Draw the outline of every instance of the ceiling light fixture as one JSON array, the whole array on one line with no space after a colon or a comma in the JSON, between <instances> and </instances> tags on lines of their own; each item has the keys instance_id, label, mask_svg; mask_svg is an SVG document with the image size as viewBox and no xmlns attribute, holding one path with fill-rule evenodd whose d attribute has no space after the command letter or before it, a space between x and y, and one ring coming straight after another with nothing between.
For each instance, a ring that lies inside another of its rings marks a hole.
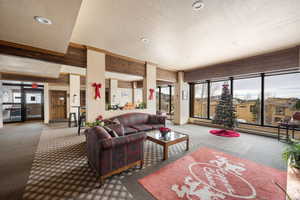
<instances>
[{"instance_id":1,"label":"ceiling light fixture","mask_svg":"<svg viewBox=\"0 0 300 200\"><path fill-rule=\"evenodd\" d=\"M142 37L141 40L143 43L149 43L149 39L144 37Z\"/></svg>"},{"instance_id":2,"label":"ceiling light fixture","mask_svg":"<svg viewBox=\"0 0 300 200\"><path fill-rule=\"evenodd\" d=\"M198 11L204 8L204 2L201 0L195 0L192 5L193 10Z\"/></svg>"},{"instance_id":3,"label":"ceiling light fixture","mask_svg":"<svg viewBox=\"0 0 300 200\"><path fill-rule=\"evenodd\" d=\"M48 19L40 16L34 16L34 20L38 22L38 23L50 25L52 24L51 20Z\"/></svg>"}]
</instances>

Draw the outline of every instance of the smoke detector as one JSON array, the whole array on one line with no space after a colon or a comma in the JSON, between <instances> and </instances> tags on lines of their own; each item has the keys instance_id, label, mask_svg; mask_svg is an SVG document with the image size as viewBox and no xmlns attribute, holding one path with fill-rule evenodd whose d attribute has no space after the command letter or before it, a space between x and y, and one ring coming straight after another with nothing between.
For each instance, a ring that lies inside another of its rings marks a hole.
<instances>
[{"instance_id":1,"label":"smoke detector","mask_svg":"<svg viewBox=\"0 0 300 200\"><path fill-rule=\"evenodd\" d=\"M204 2L201 0L195 0L192 5L192 7L194 11L198 11L204 8Z\"/></svg>"}]
</instances>

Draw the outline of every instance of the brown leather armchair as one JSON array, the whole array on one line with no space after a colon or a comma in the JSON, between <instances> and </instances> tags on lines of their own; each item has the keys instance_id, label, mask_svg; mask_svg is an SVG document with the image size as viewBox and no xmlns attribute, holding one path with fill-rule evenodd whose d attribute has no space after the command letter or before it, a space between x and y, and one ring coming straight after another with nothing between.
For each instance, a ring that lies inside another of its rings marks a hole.
<instances>
[{"instance_id":1,"label":"brown leather armchair","mask_svg":"<svg viewBox=\"0 0 300 200\"><path fill-rule=\"evenodd\" d=\"M114 174L116 174L128 169L138 164L142 168L143 164L144 146L144 140L147 138L146 133L142 132L137 133L128 135L112 137L104 128L100 127L94 127L86 130L85 132L87 144L87 155L89 164L96 174L100 178L101 186L104 182L104 179Z\"/></svg>"}]
</instances>

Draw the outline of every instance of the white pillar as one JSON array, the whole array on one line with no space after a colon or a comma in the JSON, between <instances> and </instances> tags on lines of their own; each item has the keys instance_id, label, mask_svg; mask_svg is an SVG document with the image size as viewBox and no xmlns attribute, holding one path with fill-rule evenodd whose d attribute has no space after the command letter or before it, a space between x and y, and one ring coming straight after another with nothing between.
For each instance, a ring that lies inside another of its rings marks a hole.
<instances>
[{"instance_id":1,"label":"white pillar","mask_svg":"<svg viewBox=\"0 0 300 200\"><path fill-rule=\"evenodd\" d=\"M156 99L155 95L156 83L156 65L155 65L148 63L146 65L146 76L144 80L144 101L146 104L148 112L155 114L156 112ZM150 100L150 89L153 89L154 91L152 100Z\"/></svg>"},{"instance_id":2,"label":"white pillar","mask_svg":"<svg viewBox=\"0 0 300 200\"><path fill-rule=\"evenodd\" d=\"M87 65L86 86L86 112L87 122L92 122L101 114L103 115L105 111L105 54L98 52L90 50L87 50ZM100 90L101 96L100 100L99 98L95 99L95 88L91 85L93 85L93 83L101 84L102 86Z\"/></svg>"},{"instance_id":3,"label":"white pillar","mask_svg":"<svg viewBox=\"0 0 300 200\"><path fill-rule=\"evenodd\" d=\"M188 83L185 83L184 80L184 72L178 72L178 81L175 86L175 112L174 123L179 125L187 123L189 118L189 87Z\"/></svg>"},{"instance_id":4,"label":"white pillar","mask_svg":"<svg viewBox=\"0 0 300 200\"><path fill-rule=\"evenodd\" d=\"M2 82L1 78L2 78L0 73L0 128L3 128L3 105L2 107L3 99L3 93Z\"/></svg>"},{"instance_id":5,"label":"white pillar","mask_svg":"<svg viewBox=\"0 0 300 200\"><path fill-rule=\"evenodd\" d=\"M76 116L78 120L78 107L76 106L80 106L80 77L81 76L77 75L70 74L69 77L69 98L70 112L72 112L76 113Z\"/></svg>"},{"instance_id":6,"label":"white pillar","mask_svg":"<svg viewBox=\"0 0 300 200\"><path fill-rule=\"evenodd\" d=\"M121 101L117 98L119 98L118 95L118 80L112 79L110 79L110 85L109 89L110 93L109 91L110 99L110 105L115 105L119 103Z\"/></svg>"},{"instance_id":7,"label":"white pillar","mask_svg":"<svg viewBox=\"0 0 300 200\"><path fill-rule=\"evenodd\" d=\"M133 82L132 83L132 102L135 106L137 103L137 91L136 93L137 87L137 82L135 81Z\"/></svg>"},{"instance_id":8,"label":"white pillar","mask_svg":"<svg viewBox=\"0 0 300 200\"><path fill-rule=\"evenodd\" d=\"M46 83L44 85L44 123L47 124L49 123L49 85L50 84Z\"/></svg>"}]
</instances>

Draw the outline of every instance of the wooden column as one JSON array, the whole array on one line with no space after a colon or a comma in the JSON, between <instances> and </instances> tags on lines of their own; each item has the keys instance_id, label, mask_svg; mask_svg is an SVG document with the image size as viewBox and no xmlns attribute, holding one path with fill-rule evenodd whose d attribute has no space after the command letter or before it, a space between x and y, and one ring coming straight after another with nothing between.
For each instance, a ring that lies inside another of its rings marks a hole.
<instances>
[{"instance_id":1,"label":"wooden column","mask_svg":"<svg viewBox=\"0 0 300 200\"><path fill-rule=\"evenodd\" d=\"M86 112L87 122L94 122L97 117L101 114L102 116L105 112L105 54L103 53L91 50L87 50L87 59L86 92ZM95 88L91 85L93 85L93 83L101 84L102 86L100 90L101 96L101 98L95 99Z\"/></svg>"}]
</instances>

